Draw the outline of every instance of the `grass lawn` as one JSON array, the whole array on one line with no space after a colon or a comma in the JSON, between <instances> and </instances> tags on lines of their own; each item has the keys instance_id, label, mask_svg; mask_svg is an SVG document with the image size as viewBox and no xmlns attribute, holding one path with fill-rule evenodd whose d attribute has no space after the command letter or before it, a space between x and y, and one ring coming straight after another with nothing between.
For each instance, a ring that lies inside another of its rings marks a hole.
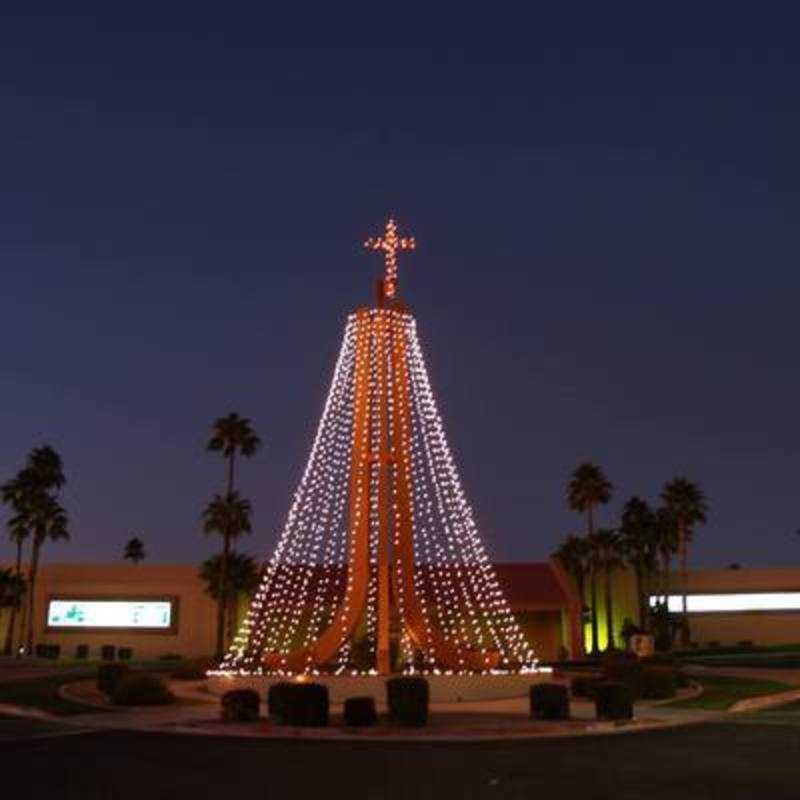
<instances>
[{"instance_id":1,"label":"grass lawn","mask_svg":"<svg viewBox=\"0 0 800 800\"><path fill-rule=\"evenodd\" d=\"M74 680L80 676L65 674L61 675L33 678L26 678L13 681L0 683L0 703L36 708L49 713L61 716L66 716L92 712L96 709L61 698L58 693L59 687Z\"/></svg>"},{"instance_id":2,"label":"grass lawn","mask_svg":"<svg viewBox=\"0 0 800 800\"><path fill-rule=\"evenodd\" d=\"M704 692L698 697L675 701L669 706L679 708L715 710L725 710L738 701L743 699L787 691L795 687L776 681L750 679L718 675L702 675L691 678L703 686Z\"/></svg>"},{"instance_id":3,"label":"grass lawn","mask_svg":"<svg viewBox=\"0 0 800 800\"><path fill-rule=\"evenodd\" d=\"M691 659L695 657L717 656L767 654L782 653L800 653L800 643L787 643L778 645L743 647L739 645L699 648L684 650L677 650L673 652L677 657Z\"/></svg>"}]
</instances>

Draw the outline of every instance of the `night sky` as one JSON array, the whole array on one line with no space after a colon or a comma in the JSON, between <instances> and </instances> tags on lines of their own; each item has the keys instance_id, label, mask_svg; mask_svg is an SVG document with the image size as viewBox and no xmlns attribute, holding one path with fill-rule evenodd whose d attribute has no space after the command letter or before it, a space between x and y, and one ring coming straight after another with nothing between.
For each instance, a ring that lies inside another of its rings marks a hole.
<instances>
[{"instance_id":1,"label":"night sky","mask_svg":"<svg viewBox=\"0 0 800 800\"><path fill-rule=\"evenodd\" d=\"M223 463L203 450L212 419L233 410L252 418L267 447L241 470L242 489L255 503L255 532L241 548L263 558L272 548L300 476L326 394L347 313L370 300L381 259L359 247L393 212L419 249L400 263L400 290L416 315L434 387L465 485L491 555L502 560L540 559L582 523L564 504L564 486L570 470L585 458L600 462L617 489L602 521L612 524L628 495L656 498L663 482L681 472L703 485L710 503L709 524L697 532L692 561L705 565L800 562L800 369L798 362L800 119L796 20L701 13L698 6L644 6L619 18L598 4L518 17L491 4L471 18L463 5L453 18L404 5L300 10L294 19L278 17L270 4L81 5L81 14L18 17L5 10L0 21L0 343L0 478L13 476L32 446L50 441L64 455L73 542L46 548L46 560L116 561L133 533L144 539L151 561L200 561L218 544L200 534L199 515L210 494L223 488ZM0 558L13 556L11 543L0 545Z\"/></svg>"}]
</instances>

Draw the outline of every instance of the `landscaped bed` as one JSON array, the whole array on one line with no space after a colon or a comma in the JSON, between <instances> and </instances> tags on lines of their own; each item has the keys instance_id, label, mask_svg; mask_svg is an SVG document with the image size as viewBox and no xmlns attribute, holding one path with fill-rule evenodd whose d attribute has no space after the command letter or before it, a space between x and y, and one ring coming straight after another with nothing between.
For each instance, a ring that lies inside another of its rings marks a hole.
<instances>
[{"instance_id":1,"label":"landscaped bed","mask_svg":"<svg viewBox=\"0 0 800 800\"><path fill-rule=\"evenodd\" d=\"M796 687L776 681L717 675L702 674L704 675L693 675L692 679L702 687L703 693L695 697L679 700L669 703L669 707L676 708L707 710L726 710L738 701L746 699L789 691Z\"/></svg>"},{"instance_id":2,"label":"landscaped bed","mask_svg":"<svg viewBox=\"0 0 800 800\"><path fill-rule=\"evenodd\" d=\"M88 713L93 709L81 703L70 700L61 696L60 689L64 685L81 679L82 676L63 674L43 677L25 678L7 682L0 682L0 704L5 704L33 708L52 714L60 716L67 716Z\"/></svg>"}]
</instances>

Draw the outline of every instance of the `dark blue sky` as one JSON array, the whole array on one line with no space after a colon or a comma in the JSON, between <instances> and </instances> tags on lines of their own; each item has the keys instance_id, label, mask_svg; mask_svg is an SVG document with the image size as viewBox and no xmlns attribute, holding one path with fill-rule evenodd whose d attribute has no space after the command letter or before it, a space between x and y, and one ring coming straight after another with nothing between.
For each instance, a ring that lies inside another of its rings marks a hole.
<instances>
[{"instance_id":1,"label":"dark blue sky","mask_svg":"<svg viewBox=\"0 0 800 800\"><path fill-rule=\"evenodd\" d=\"M200 560L216 546L199 533L198 515L209 494L222 486L223 465L203 450L210 420L232 409L252 417L267 446L242 472L243 490L254 499L256 530L243 549L262 556L271 550L308 452L348 312L369 299L379 260L359 248L392 211L420 249L401 265L401 292L415 309L433 383L466 487L491 553L501 559L541 558L580 523L565 507L563 484L574 465L587 457L603 464L617 491L606 522L633 492L653 499L666 479L683 472L703 485L711 506L709 524L697 533L696 564L779 564L800 559L798 495L800 459L798 200L800 121L796 20L678 13L594 17L579 5L556 15L517 17L492 6L476 17L372 6L318 17L310 5L292 19L278 18L268 5L164 4L61 15L3 16L0 26L0 342L0 475L13 475L32 446L48 440L65 456L73 543L48 547L48 559L116 560L131 531L143 537L153 560Z\"/></svg>"}]
</instances>

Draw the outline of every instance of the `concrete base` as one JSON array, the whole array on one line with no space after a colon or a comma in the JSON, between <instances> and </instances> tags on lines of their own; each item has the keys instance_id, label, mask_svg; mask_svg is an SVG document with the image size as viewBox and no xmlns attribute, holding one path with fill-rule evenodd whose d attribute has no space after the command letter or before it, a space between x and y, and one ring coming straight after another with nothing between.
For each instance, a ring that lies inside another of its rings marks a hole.
<instances>
[{"instance_id":1,"label":"concrete base","mask_svg":"<svg viewBox=\"0 0 800 800\"><path fill-rule=\"evenodd\" d=\"M525 674L493 675L425 675L429 685L431 704L504 699L526 696L531 685L546 682L560 682L549 671ZM379 705L385 702L385 683L388 678L381 676L342 676L319 675L310 680L328 686L330 703L343 703L346 698L358 696L372 696ZM220 695L232 689L255 688L263 697L271 684L293 679L273 676L243 675L215 675L208 678L208 687L211 694Z\"/></svg>"}]
</instances>

